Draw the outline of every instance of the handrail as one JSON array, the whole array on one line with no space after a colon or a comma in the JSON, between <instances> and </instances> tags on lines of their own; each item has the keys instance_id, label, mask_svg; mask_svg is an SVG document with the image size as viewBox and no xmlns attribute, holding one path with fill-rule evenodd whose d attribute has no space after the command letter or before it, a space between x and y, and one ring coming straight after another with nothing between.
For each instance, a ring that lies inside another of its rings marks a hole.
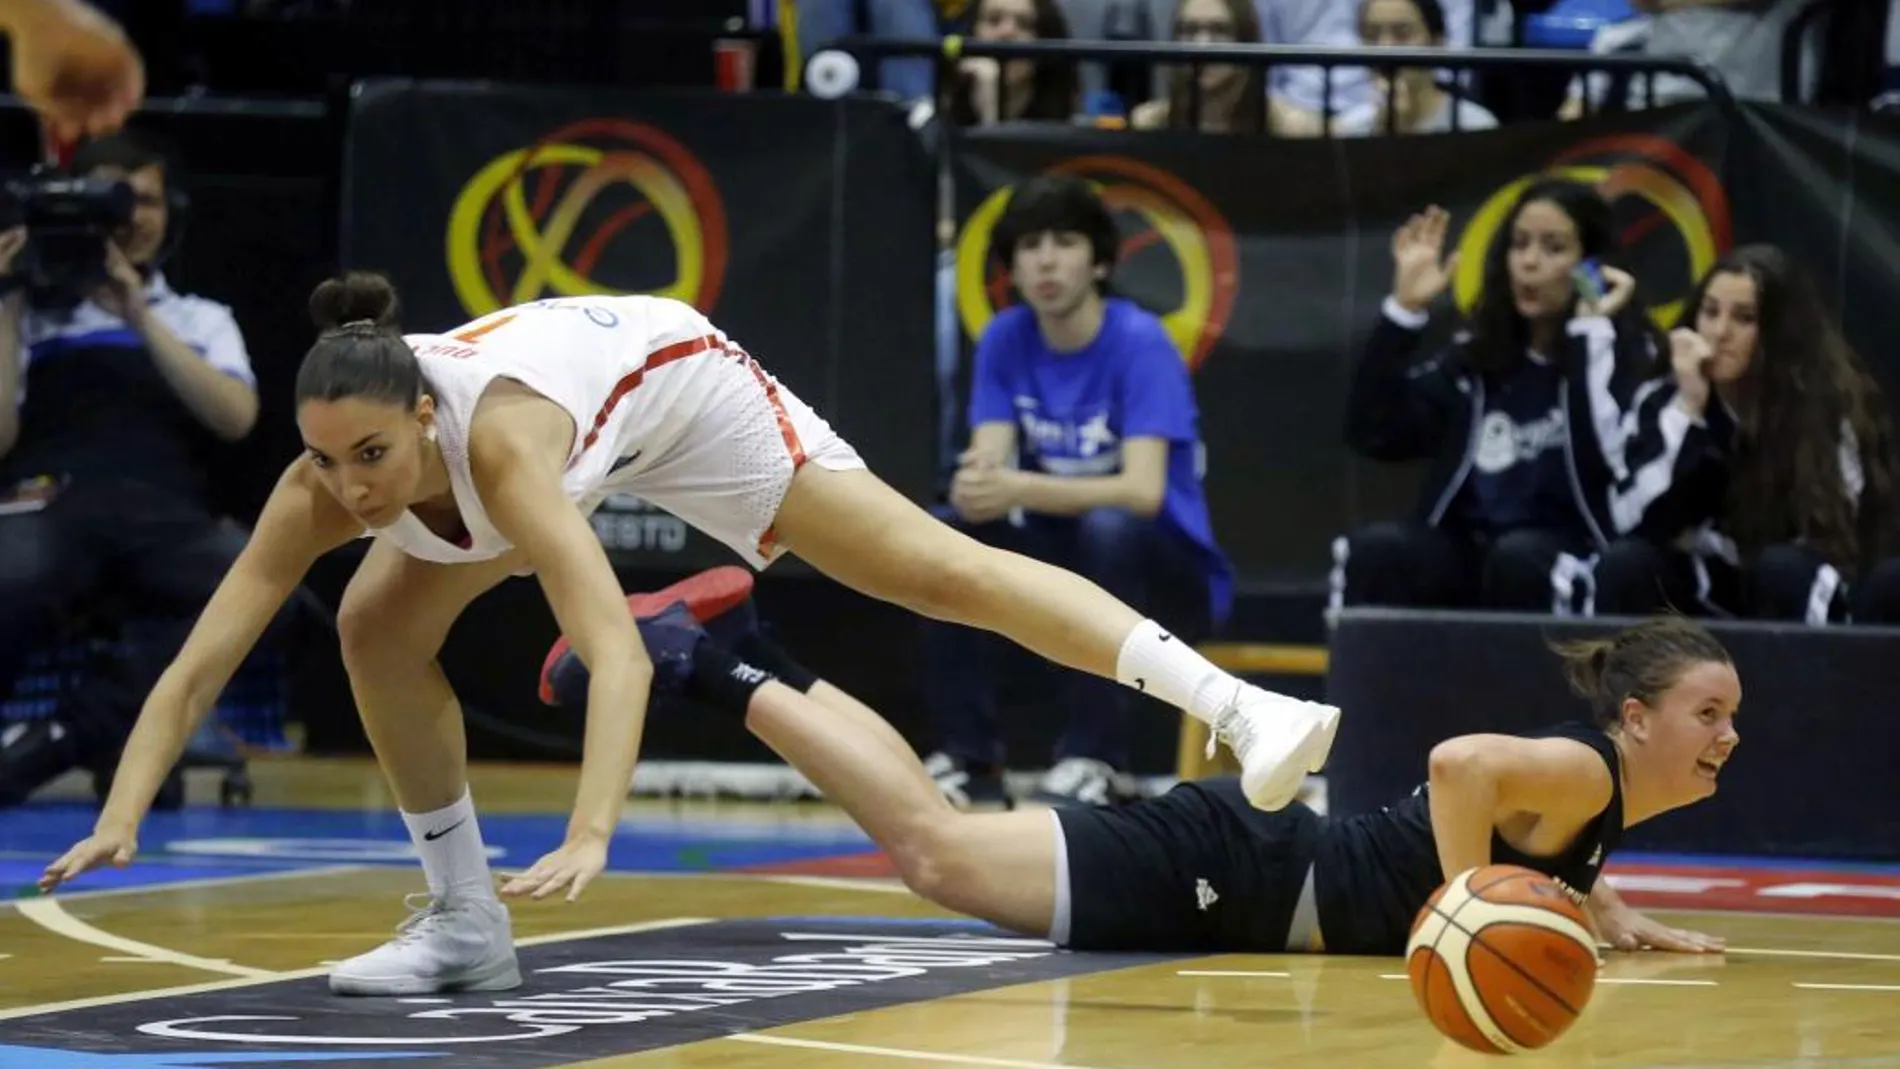
<instances>
[{"instance_id":1,"label":"handrail","mask_svg":"<svg viewBox=\"0 0 1900 1069\"><path fill-rule=\"evenodd\" d=\"M1256 67L1289 66L1356 67L1387 70L1408 66L1478 71L1524 69L1566 69L1575 71L1637 74L1676 73L1697 82L1725 115L1733 112L1737 102L1719 71L1706 61L1690 56L1657 57L1583 52L1557 49L1479 48L1314 47L1260 44L1049 40L1028 42L1004 42L952 36L940 40L892 39L852 36L834 41L815 51L807 67L828 51L844 52L859 60L934 58L947 62L966 57L1010 59L1066 59L1081 62L1133 61L1204 64L1219 63Z\"/></svg>"},{"instance_id":2,"label":"handrail","mask_svg":"<svg viewBox=\"0 0 1900 1069\"><path fill-rule=\"evenodd\" d=\"M1801 91L1801 77L1804 64L1803 45L1811 27L1832 13L1829 0L1810 0L1789 22L1784 30L1780 44L1779 61L1779 85L1782 102L1792 104L1804 103Z\"/></svg>"}]
</instances>

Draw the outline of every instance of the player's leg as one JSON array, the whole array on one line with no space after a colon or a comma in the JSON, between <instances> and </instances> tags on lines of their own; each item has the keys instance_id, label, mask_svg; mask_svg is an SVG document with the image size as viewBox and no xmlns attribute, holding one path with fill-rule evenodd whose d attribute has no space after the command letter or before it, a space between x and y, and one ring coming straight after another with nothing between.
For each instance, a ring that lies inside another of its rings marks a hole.
<instances>
[{"instance_id":1,"label":"player's leg","mask_svg":"<svg viewBox=\"0 0 1900 1069\"><path fill-rule=\"evenodd\" d=\"M821 682L808 696L775 681L757 689L746 711L747 728L807 778L832 802L840 806L890 857L907 886L918 895L944 907L1040 938L1050 934L1056 908L1058 835L1049 813L1041 810L970 814L952 807L913 754L896 761L867 724L884 720L836 688Z\"/></svg>"},{"instance_id":2,"label":"player's leg","mask_svg":"<svg viewBox=\"0 0 1900 1069\"><path fill-rule=\"evenodd\" d=\"M756 609L751 600L754 584L752 572L737 566L721 566L702 571L659 590L633 594L626 599L630 611L638 620L656 616L674 604L683 604L690 615L707 630L713 640L747 662L772 673L849 720L889 754L894 768L907 769L914 764L926 783L934 785L917 760L915 751L889 723L868 707L803 667L759 629ZM544 702L577 711L585 709L589 673L563 635L554 643L544 662L539 694Z\"/></svg>"},{"instance_id":3,"label":"player's leg","mask_svg":"<svg viewBox=\"0 0 1900 1069\"><path fill-rule=\"evenodd\" d=\"M964 814L949 804L909 747L897 753L886 738L895 734L881 717L775 649L768 652L769 666L748 661L708 635L709 626L744 641L729 621L711 620L676 588L631 600L644 646L656 670L651 708L658 710L682 695L697 705L743 719L747 728L811 781L827 799L843 808L893 860L908 886L930 901L1028 934L1047 935L1056 912L1058 877L1057 831L1047 813ZM564 706L586 704L586 668L569 652L560 656L551 671L554 692Z\"/></svg>"},{"instance_id":4,"label":"player's leg","mask_svg":"<svg viewBox=\"0 0 1900 1069\"><path fill-rule=\"evenodd\" d=\"M407 922L399 939L338 965L331 975L331 989L341 994L389 995L461 990L505 990L519 984L507 914L497 897L467 785L465 736L460 706L435 658L450 628L468 604L520 566L512 557L470 565L443 565L420 561L379 540L372 546L346 590L337 618L342 654L362 722L422 860L432 902Z\"/></svg>"},{"instance_id":5,"label":"player's leg","mask_svg":"<svg viewBox=\"0 0 1900 1069\"><path fill-rule=\"evenodd\" d=\"M1030 558L989 547L940 523L866 470L864 463L809 407L734 348L730 360L697 366L675 403L693 413L683 432L661 457L651 457L609 489L634 493L725 543L760 568L787 548L844 585L930 617L994 631L1056 662L1138 688L1210 724L1210 737L1228 742L1241 763L1248 796L1265 809L1281 808L1293 799L1307 771L1318 771L1331 745L1339 711L1260 690L1222 671L1157 625L1082 577Z\"/></svg>"},{"instance_id":6,"label":"player's leg","mask_svg":"<svg viewBox=\"0 0 1900 1069\"><path fill-rule=\"evenodd\" d=\"M829 576L865 594L896 603L930 617L998 632L1051 660L1141 689L1209 723L1240 759L1248 796L1264 808L1279 808L1291 801L1308 771L1317 771L1329 751L1338 710L1265 692L1226 673L1087 579L1034 559L983 545L939 522L866 470L833 470L816 462L799 467L772 524L780 543Z\"/></svg>"}]
</instances>

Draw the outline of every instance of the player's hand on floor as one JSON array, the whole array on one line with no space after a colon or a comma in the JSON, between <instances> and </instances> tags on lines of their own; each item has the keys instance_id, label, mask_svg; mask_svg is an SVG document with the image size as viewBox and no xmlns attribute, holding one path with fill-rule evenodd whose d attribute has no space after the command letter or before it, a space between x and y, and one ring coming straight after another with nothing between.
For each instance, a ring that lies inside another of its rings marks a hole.
<instances>
[{"instance_id":1,"label":"player's hand on floor","mask_svg":"<svg viewBox=\"0 0 1900 1069\"><path fill-rule=\"evenodd\" d=\"M42 893L49 893L59 886L106 862L121 868L130 863L138 850L137 838L132 833L96 832L71 848L67 853L47 867L38 881L38 887Z\"/></svg>"},{"instance_id":2,"label":"player's hand on floor","mask_svg":"<svg viewBox=\"0 0 1900 1069\"><path fill-rule=\"evenodd\" d=\"M590 882L604 870L607 857L607 847L604 841L589 837L568 840L558 849L544 856L528 870L509 879L501 888L501 894L510 898L526 895L538 900L567 888L567 901L575 901Z\"/></svg>"},{"instance_id":3,"label":"player's hand on floor","mask_svg":"<svg viewBox=\"0 0 1900 1069\"><path fill-rule=\"evenodd\" d=\"M1671 927L1633 910L1626 910L1599 920L1601 937L1614 949L1625 951L1648 949L1689 953L1722 953L1727 943L1722 937Z\"/></svg>"}]
</instances>

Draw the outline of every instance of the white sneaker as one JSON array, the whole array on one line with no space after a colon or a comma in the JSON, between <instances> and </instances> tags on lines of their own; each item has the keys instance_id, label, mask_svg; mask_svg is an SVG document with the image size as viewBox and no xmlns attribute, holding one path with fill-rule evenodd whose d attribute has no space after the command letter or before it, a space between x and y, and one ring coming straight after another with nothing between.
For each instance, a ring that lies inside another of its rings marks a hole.
<instances>
[{"instance_id":1,"label":"white sneaker","mask_svg":"<svg viewBox=\"0 0 1900 1069\"><path fill-rule=\"evenodd\" d=\"M337 964L330 974L330 988L334 994L366 996L417 995L464 991L500 991L521 985L508 913L501 903L482 899L441 900L424 895L409 895L404 902L415 912L397 928L397 937L375 949Z\"/></svg>"},{"instance_id":2,"label":"white sneaker","mask_svg":"<svg viewBox=\"0 0 1900 1069\"><path fill-rule=\"evenodd\" d=\"M1211 757L1217 742L1225 742L1242 765L1241 790L1256 808L1270 811L1284 808L1294 800L1308 773L1321 771L1332 744L1342 712L1335 707L1276 694L1243 682L1235 695L1215 717L1211 726L1208 753Z\"/></svg>"}]
</instances>

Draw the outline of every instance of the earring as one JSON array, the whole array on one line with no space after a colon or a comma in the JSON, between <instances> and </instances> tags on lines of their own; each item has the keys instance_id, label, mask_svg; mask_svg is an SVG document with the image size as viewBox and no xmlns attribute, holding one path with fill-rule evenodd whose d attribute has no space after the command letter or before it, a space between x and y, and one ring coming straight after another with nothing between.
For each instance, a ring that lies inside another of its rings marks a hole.
<instances>
[{"instance_id":1,"label":"earring","mask_svg":"<svg viewBox=\"0 0 1900 1069\"><path fill-rule=\"evenodd\" d=\"M436 441L437 435L437 429L432 423L424 429L424 436L425 440L432 442Z\"/></svg>"}]
</instances>

